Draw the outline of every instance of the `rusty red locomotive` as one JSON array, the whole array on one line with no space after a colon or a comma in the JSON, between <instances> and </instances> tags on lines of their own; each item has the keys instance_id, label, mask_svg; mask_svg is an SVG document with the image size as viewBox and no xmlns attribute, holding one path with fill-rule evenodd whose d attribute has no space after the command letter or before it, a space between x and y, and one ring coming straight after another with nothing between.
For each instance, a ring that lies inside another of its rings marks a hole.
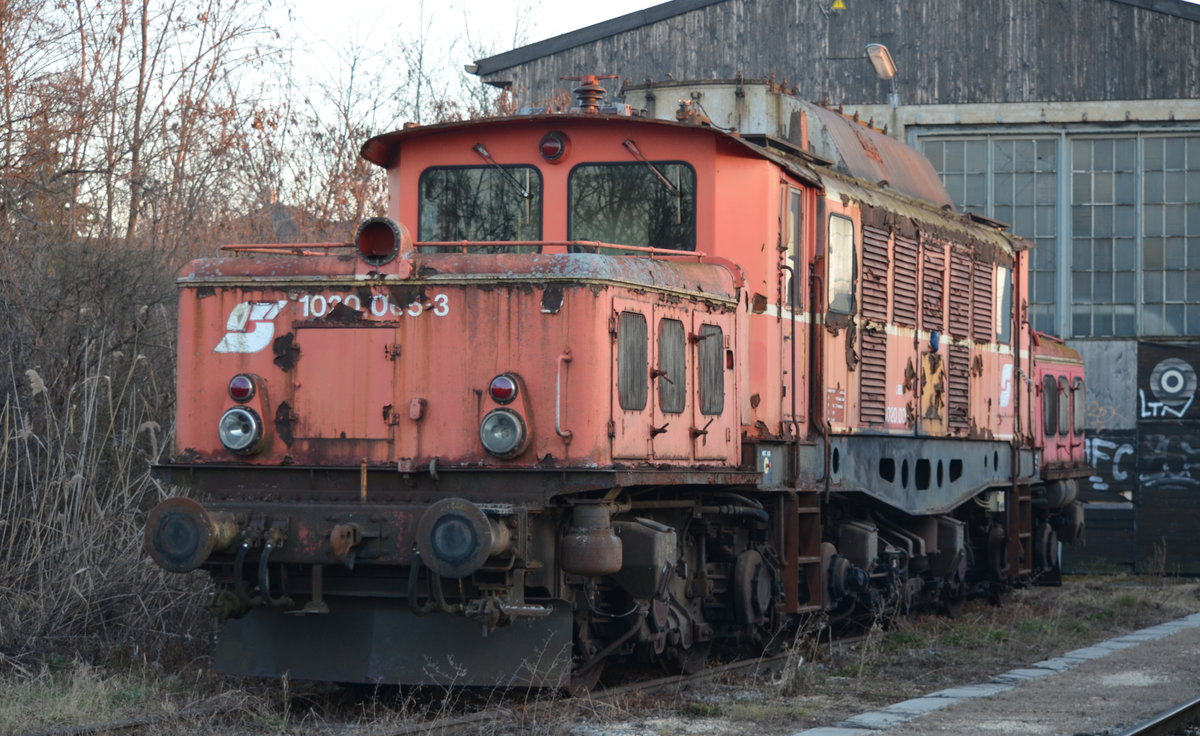
<instances>
[{"instance_id":1,"label":"rusty red locomotive","mask_svg":"<svg viewBox=\"0 0 1200 736\"><path fill-rule=\"evenodd\" d=\"M157 472L188 492L153 509L145 533L148 552L166 570L210 572L221 622L215 664L223 672L366 683L593 686L608 662L635 659L684 670L699 668L713 646L762 649L807 615L927 607L955 610L966 597L1058 575L1058 541L1075 539L1083 526L1075 482L1083 474L1083 362L1062 342L1032 332L1026 319L1027 242L991 221L956 213L930 164L910 148L834 111L794 99L768 83L702 83L627 90L625 106L604 105L595 80L586 80L577 110L408 128L368 140L362 155L388 172L388 215L363 222L351 244L228 246L226 257L194 261L180 275L177 455ZM655 102L668 97L682 102L656 117Z\"/></svg>"}]
</instances>

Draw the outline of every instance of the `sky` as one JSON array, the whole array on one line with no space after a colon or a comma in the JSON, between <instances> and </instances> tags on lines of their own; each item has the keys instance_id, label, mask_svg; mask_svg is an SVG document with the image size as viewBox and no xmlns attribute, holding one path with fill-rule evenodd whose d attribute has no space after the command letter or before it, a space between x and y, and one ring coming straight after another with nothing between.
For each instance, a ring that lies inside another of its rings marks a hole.
<instances>
[{"instance_id":1,"label":"sky","mask_svg":"<svg viewBox=\"0 0 1200 736\"><path fill-rule=\"evenodd\" d=\"M598 3L575 0L358 0L291 0L282 6L292 6L292 26L298 34L314 39L323 39L331 43L346 39L363 41L382 38L393 29L417 27L423 12L431 35L438 45L449 48L455 39L460 40L459 47L488 47L499 53L659 4L665 0L608 0ZM474 61L469 53L451 62L460 67Z\"/></svg>"}]
</instances>

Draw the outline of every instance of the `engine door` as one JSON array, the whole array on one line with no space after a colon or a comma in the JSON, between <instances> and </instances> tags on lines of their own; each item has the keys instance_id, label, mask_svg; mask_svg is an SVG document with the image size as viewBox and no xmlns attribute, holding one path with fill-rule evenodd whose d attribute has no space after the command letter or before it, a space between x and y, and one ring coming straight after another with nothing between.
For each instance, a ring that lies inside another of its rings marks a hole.
<instances>
[{"instance_id":1,"label":"engine door","mask_svg":"<svg viewBox=\"0 0 1200 736\"><path fill-rule=\"evenodd\" d=\"M349 445L362 440L391 442L393 426L387 421L394 398L395 367L394 356L395 329L390 326L321 327L298 324L295 337L298 354L293 373L295 405L295 438L323 446L336 455L341 455L338 445Z\"/></svg>"},{"instance_id":2,"label":"engine door","mask_svg":"<svg viewBox=\"0 0 1200 736\"><path fill-rule=\"evenodd\" d=\"M651 451L655 459L690 459L692 450L691 431L692 404L694 395L690 368L693 361L688 348L689 316L685 309L656 305L653 314L653 339L651 343L652 414Z\"/></svg>"},{"instance_id":3,"label":"engine door","mask_svg":"<svg viewBox=\"0 0 1200 736\"><path fill-rule=\"evenodd\" d=\"M650 358L649 351L653 311L651 305L628 299L613 299L613 329L612 374L614 378L611 399L611 423L612 455L614 459L646 459L650 455L653 414L650 396Z\"/></svg>"},{"instance_id":4,"label":"engine door","mask_svg":"<svg viewBox=\"0 0 1200 736\"><path fill-rule=\"evenodd\" d=\"M693 454L697 460L723 460L732 464L738 461L735 442L736 426L737 387L734 378L734 324L731 314L703 313L697 312L692 314L692 332L688 339L692 347L693 383L696 389L693 405Z\"/></svg>"},{"instance_id":5,"label":"engine door","mask_svg":"<svg viewBox=\"0 0 1200 736\"><path fill-rule=\"evenodd\" d=\"M780 305L779 336L782 387L780 413L786 429L790 421L793 434L802 434L808 400L798 373L807 364L808 336L808 315L804 307L807 291L809 258L805 251L803 234L804 228L804 191L786 185L783 189L783 215L781 219L781 240L779 272Z\"/></svg>"}]
</instances>

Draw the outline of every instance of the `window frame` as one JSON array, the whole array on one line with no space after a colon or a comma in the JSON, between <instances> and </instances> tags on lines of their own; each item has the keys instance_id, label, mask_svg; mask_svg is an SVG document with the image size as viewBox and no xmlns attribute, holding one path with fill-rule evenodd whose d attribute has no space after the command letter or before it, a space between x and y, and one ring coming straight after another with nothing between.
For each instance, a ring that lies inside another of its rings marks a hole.
<instances>
[{"instance_id":1,"label":"window frame","mask_svg":"<svg viewBox=\"0 0 1200 736\"><path fill-rule=\"evenodd\" d=\"M536 174L537 189L535 197L536 212L531 212L529 221L537 223L534 237L515 240L488 240L468 239L434 240L424 239L422 230L426 199L424 195L428 174L438 171L471 170L496 172L493 165L435 165L424 168L418 176L416 196L417 204L416 242L421 243L453 243L462 241L500 244L510 242L520 242L524 240L542 241L544 229L545 183L541 169L536 164L526 163L516 163L512 164L499 164L500 168L508 170L514 169L529 170ZM505 181L504 186L511 186L510 182Z\"/></svg>"},{"instance_id":2,"label":"window frame","mask_svg":"<svg viewBox=\"0 0 1200 736\"><path fill-rule=\"evenodd\" d=\"M854 315L857 304L856 293L857 277L856 230L853 220L846 215L831 213L828 217L826 247L827 274L826 283L826 310L833 314ZM845 253L841 253L842 247L838 248L839 253L835 257L835 239L834 222L843 222L849 227L848 248ZM835 291L835 283L840 284L848 282L848 289L844 291Z\"/></svg>"},{"instance_id":3,"label":"window frame","mask_svg":"<svg viewBox=\"0 0 1200 736\"><path fill-rule=\"evenodd\" d=\"M648 405L649 381L649 321L644 313L626 309L618 313L617 380L618 402L621 409L627 411L644 411ZM633 321L640 321L642 333L640 342L636 340L636 335L630 336L626 325Z\"/></svg>"},{"instance_id":4,"label":"window frame","mask_svg":"<svg viewBox=\"0 0 1200 736\"><path fill-rule=\"evenodd\" d=\"M652 244L641 246L633 244L610 243L616 248L625 245L631 247L649 247L680 252L696 252L698 248L699 228L699 202L700 180L694 166L687 160L649 160L649 163L660 170L664 166L680 165L690 173L693 188L691 194L691 214L692 222L690 248L673 248ZM566 214L567 218L567 241L579 241L575 234L576 218L572 203L574 199L577 172L583 168L616 167L639 167L646 169L647 163L640 161L586 161L573 165L567 176Z\"/></svg>"}]
</instances>

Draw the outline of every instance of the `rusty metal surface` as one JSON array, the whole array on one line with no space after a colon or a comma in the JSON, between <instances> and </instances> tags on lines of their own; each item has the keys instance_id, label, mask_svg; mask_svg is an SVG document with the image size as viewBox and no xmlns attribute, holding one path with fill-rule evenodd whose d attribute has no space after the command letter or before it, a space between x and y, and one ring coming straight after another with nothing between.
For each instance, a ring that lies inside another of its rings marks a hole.
<instances>
[{"instance_id":1,"label":"rusty metal surface","mask_svg":"<svg viewBox=\"0 0 1200 736\"><path fill-rule=\"evenodd\" d=\"M753 487L759 480L758 470L703 466L684 468L639 468L621 469L573 468L439 468L435 479L427 468L406 472L393 468L368 470L369 499L359 509L405 500L426 502L449 495L472 495L478 498L524 504L530 508L542 508L555 496L621 487L668 485ZM287 503L360 502L360 474L357 468L349 469L326 466L279 466L266 468L241 465L199 465L171 464L154 466L155 475L165 482L186 487L198 498L222 500L255 499Z\"/></svg>"},{"instance_id":2,"label":"rusty metal surface","mask_svg":"<svg viewBox=\"0 0 1200 736\"><path fill-rule=\"evenodd\" d=\"M569 255L449 253L445 254L412 254L377 269L370 269L354 256L320 256L301 259L264 257L203 259L191 262L180 271L177 281L183 286L216 286L289 284L294 283L362 286L366 283L405 280L411 284L464 280L476 283L525 282L552 283L561 282L621 284L659 290L682 291L728 302L736 300L742 276L738 267L726 259L698 255L692 256L679 255L637 258L582 253Z\"/></svg>"},{"instance_id":3,"label":"rusty metal surface","mask_svg":"<svg viewBox=\"0 0 1200 736\"><path fill-rule=\"evenodd\" d=\"M538 115L488 119L412 127L379 135L368 140L360 149L363 158L381 167L390 168L396 165L401 147L411 141L448 132L478 128L490 131L518 130L536 127L570 130L571 126L588 126L616 122L630 126L643 126L681 132L688 131L687 135L708 135L735 146L743 147L761 156L766 150L733 134L708 127L668 120L638 117L596 114L564 113L551 115ZM807 182L818 183L820 178L816 171L803 162L792 162L790 168Z\"/></svg>"},{"instance_id":4,"label":"rusty metal surface","mask_svg":"<svg viewBox=\"0 0 1200 736\"><path fill-rule=\"evenodd\" d=\"M558 687L566 683L571 662L572 607L564 601L555 602L551 615L538 618L520 617L513 623L485 634L477 621L462 617L443 615L415 616L401 599L330 597L328 614L300 616L269 608L253 609L244 618L227 620L219 630L213 668L225 674L369 684L452 684L458 686L493 686L526 685Z\"/></svg>"},{"instance_id":5,"label":"rusty metal surface","mask_svg":"<svg viewBox=\"0 0 1200 736\"><path fill-rule=\"evenodd\" d=\"M914 149L880 132L850 119L835 111L813 105L808 107L808 113L819 121L821 134L828 136L832 144L825 151L836 154L835 167L854 177L876 184L886 182L887 187L938 206L954 206L939 176L928 159Z\"/></svg>"}]
</instances>

